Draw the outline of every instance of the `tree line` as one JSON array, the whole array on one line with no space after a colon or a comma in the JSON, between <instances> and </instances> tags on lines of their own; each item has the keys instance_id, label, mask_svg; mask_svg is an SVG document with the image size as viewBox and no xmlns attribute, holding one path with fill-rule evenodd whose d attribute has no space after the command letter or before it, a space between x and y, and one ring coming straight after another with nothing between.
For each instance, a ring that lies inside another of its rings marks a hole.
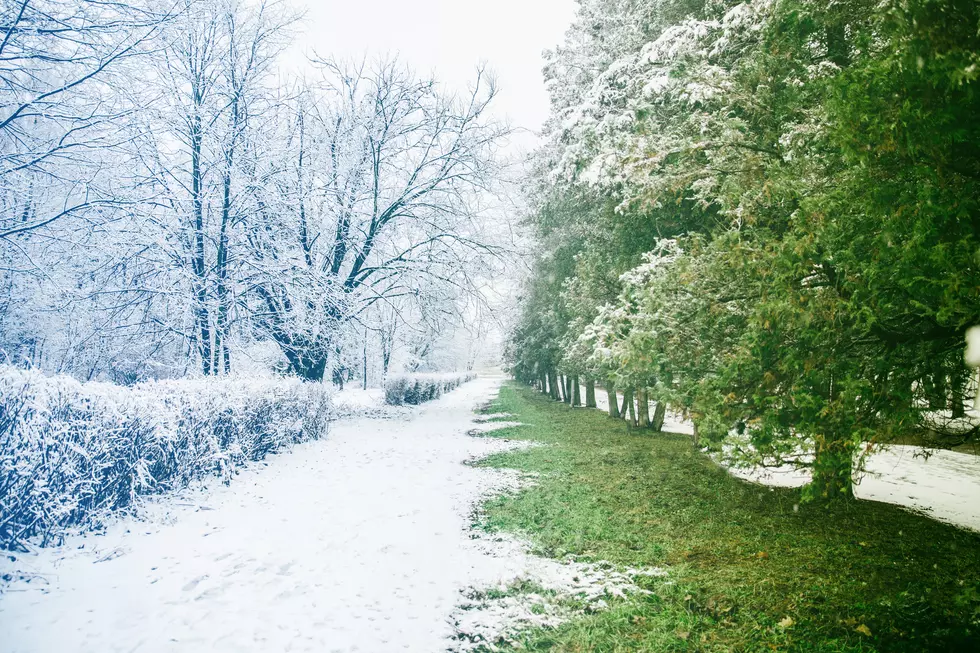
<instances>
[{"instance_id":1,"label":"tree line","mask_svg":"<svg viewBox=\"0 0 980 653\"><path fill-rule=\"evenodd\" d=\"M527 277L507 356L517 378L559 393L559 375L601 383L614 399L618 390L674 408L694 421L696 437L747 463L804 465L812 470L809 498L851 497L853 466L878 443L932 438L953 444L977 439L977 420L968 413L977 382L963 362L963 333L980 320L980 9L974 0L749 0L583 0L563 45L548 54L546 70L553 111L526 190L533 206L527 218L540 247Z\"/></svg>"}]
</instances>

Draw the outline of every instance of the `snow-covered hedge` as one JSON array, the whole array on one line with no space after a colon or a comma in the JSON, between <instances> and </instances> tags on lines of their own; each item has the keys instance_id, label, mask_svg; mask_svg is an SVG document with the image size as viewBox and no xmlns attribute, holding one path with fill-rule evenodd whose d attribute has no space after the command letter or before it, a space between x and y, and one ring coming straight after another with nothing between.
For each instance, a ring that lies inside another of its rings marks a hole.
<instances>
[{"instance_id":1,"label":"snow-covered hedge","mask_svg":"<svg viewBox=\"0 0 980 653\"><path fill-rule=\"evenodd\" d=\"M38 372L2 366L0 370L0 549L20 548L29 538L42 546L59 541L68 528L98 528L112 511L128 508L137 495L154 494L187 486L193 480L216 475L228 480L245 461L258 460L288 444L320 438L326 434L330 409L329 391L322 385L290 380L209 379L149 382L127 387L104 383L81 383L66 376L48 377Z\"/></svg>"},{"instance_id":2,"label":"snow-covered hedge","mask_svg":"<svg viewBox=\"0 0 980 653\"><path fill-rule=\"evenodd\" d=\"M392 375L385 381L385 402L390 405L401 405L406 404L415 405L439 398L443 394L477 377L472 373L456 373L426 374L418 373Z\"/></svg>"}]
</instances>

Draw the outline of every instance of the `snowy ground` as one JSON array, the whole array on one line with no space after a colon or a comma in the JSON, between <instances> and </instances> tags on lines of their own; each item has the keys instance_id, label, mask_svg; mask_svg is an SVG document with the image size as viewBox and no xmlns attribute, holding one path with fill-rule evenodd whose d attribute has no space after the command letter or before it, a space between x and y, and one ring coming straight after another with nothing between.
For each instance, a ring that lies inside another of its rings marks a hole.
<instances>
[{"instance_id":1,"label":"snowy ground","mask_svg":"<svg viewBox=\"0 0 980 653\"><path fill-rule=\"evenodd\" d=\"M890 445L870 455L866 463L866 471L857 477L854 491L857 498L896 504L925 514L938 520L974 530L980 531L980 457L965 453L900 445ZM730 469L733 475L765 485L784 487L799 487L809 482L809 473L787 467L770 469Z\"/></svg>"},{"instance_id":2,"label":"snowy ground","mask_svg":"<svg viewBox=\"0 0 980 653\"><path fill-rule=\"evenodd\" d=\"M461 628L473 639L494 637L507 627L529 622L552 623L560 609L545 606L531 610L526 599L482 600L472 588L505 587L527 578L539 586L601 602L604 597L634 590L629 578L645 569L626 574L533 557L514 539L478 537L470 528L474 506L489 493L509 490L519 482L514 473L466 466L460 463L518 444L464 435L474 426L472 409L495 395L503 378L482 377L430 404L384 420L341 420L326 440L302 445L244 472L228 486L219 485L163 500L149 508L148 521L123 520L103 536L75 537L62 548L4 558L0 571L14 579L0 586L0 648L6 653L152 651L439 651L468 645L453 639ZM368 407L371 396L348 403Z\"/></svg>"},{"instance_id":3,"label":"snowy ground","mask_svg":"<svg viewBox=\"0 0 980 653\"><path fill-rule=\"evenodd\" d=\"M384 390L380 388L364 388L347 386L344 390L334 393L331 398L334 412L339 419L362 418L366 417L393 418L410 414L412 409L408 407L398 406L390 406L385 403Z\"/></svg>"},{"instance_id":4,"label":"snowy ground","mask_svg":"<svg viewBox=\"0 0 980 653\"><path fill-rule=\"evenodd\" d=\"M924 513L936 519L974 530L980 531L980 456L950 451L909 446L892 445L870 455L866 464L867 471L858 480L854 493L858 498L896 504ZM733 475L764 485L783 487L800 487L810 480L807 472L789 467L770 469L729 469ZM664 426L666 432L693 434L693 425L679 415L668 413ZM606 411L609 405L605 390L596 389L597 408ZM585 397L585 389L582 385L581 398Z\"/></svg>"}]
</instances>

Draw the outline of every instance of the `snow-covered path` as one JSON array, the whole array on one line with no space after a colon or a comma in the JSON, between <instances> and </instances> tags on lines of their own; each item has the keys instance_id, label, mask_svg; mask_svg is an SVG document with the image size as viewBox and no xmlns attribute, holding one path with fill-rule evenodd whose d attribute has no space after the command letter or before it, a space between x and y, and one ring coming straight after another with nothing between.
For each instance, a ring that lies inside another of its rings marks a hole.
<instances>
[{"instance_id":1,"label":"snow-covered path","mask_svg":"<svg viewBox=\"0 0 980 653\"><path fill-rule=\"evenodd\" d=\"M219 486L160 503L158 517L146 522L124 520L104 536L73 538L66 547L6 561L0 572L29 569L38 576L29 584L13 582L0 598L0 647L4 653L150 651L441 651L453 631L448 621L464 587L503 581L521 574L528 556L493 557L470 537L468 516L479 498L514 481L505 472L467 467L460 462L511 446L498 440L463 436L472 425L472 408L494 396L503 378L481 377L401 420L340 421L324 441L308 443L269 459L267 466L246 471L229 486Z\"/></svg>"}]
</instances>

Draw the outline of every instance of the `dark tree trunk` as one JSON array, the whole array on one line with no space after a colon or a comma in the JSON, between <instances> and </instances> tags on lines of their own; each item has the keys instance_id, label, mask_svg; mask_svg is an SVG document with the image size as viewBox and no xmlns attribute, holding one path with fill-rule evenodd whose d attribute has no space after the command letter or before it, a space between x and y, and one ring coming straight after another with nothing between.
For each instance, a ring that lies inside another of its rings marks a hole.
<instances>
[{"instance_id":1,"label":"dark tree trunk","mask_svg":"<svg viewBox=\"0 0 980 653\"><path fill-rule=\"evenodd\" d=\"M931 410L941 410L947 407L949 400L946 385L945 373L936 372L927 376L922 383L927 397L928 405Z\"/></svg>"},{"instance_id":2,"label":"dark tree trunk","mask_svg":"<svg viewBox=\"0 0 980 653\"><path fill-rule=\"evenodd\" d=\"M585 404L587 408L595 408L597 407L595 395L595 384L593 380L589 379L585 381L586 393Z\"/></svg>"},{"instance_id":3,"label":"dark tree trunk","mask_svg":"<svg viewBox=\"0 0 980 653\"><path fill-rule=\"evenodd\" d=\"M662 431L665 419L666 403L662 401L658 401L656 404L653 417L651 421L651 425L652 429L658 432Z\"/></svg>"},{"instance_id":4,"label":"dark tree trunk","mask_svg":"<svg viewBox=\"0 0 980 653\"><path fill-rule=\"evenodd\" d=\"M291 371L303 380L321 382L324 377L327 361L325 357L310 357L303 355L287 355L287 359L290 360L290 367Z\"/></svg>"},{"instance_id":5,"label":"dark tree trunk","mask_svg":"<svg viewBox=\"0 0 980 653\"><path fill-rule=\"evenodd\" d=\"M192 269L194 277L196 335L198 350L201 357L203 374L208 375L212 374L214 361L212 345L212 336L208 306L207 271L205 256L204 211L203 205L202 162L203 127L200 112L201 101L196 87L194 93L195 113L191 121L190 135L191 155L191 172L192 180L191 189L193 220L193 238Z\"/></svg>"},{"instance_id":6,"label":"dark tree trunk","mask_svg":"<svg viewBox=\"0 0 980 653\"><path fill-rule=\"evenodd\" d=\"M365 330L363 345L362 372L362 389L367 391L368 383L368 367L367 344L367 331Z\"/></svg>"},{"instance_id":7,"label":"dark tree trunk","mask_svg":"<svg viewBox=\"0 0 980 653\"><path fill-rule=\"evenodd\" d=\"M645 428L650 427L649 403L647 387L640 387L637 391L638 427Z\"/></svg>"},{"instance_id":8,"label":"dark tree trunk","mask_svg":"<svg viewBox=\"0 0 980 653\"><path fill-rule=\"evenodd\" d=\"M616 393L615 386L611 380L607 380L605 386L608 402L608 413L610 417L619 418L620 415L618 403L618 398Z\"/></svg>"},{"instance_id":9,"label":"dark tree trunk","mask_svg":"<svg viewBox=\"0 0 980 653\"><path fill-rule=\"evenodd\" d=\"M581 406L581 401L579 380L578 376L572 376L572 405L578 407L576 406Z\"/></svg>"},{"instance_id":10,"label":"dark tree trunk","mask_svg":"<svg viewBox=\"0 0 980 653\"><path fill-rule=\"evenodd\" d=\"M623 419L627 419L631 421L634 414L633 397L633 388L625 388L623 394L623 401L620 410L620 415Z\"/></svg>"},{"instance_id":11,"label":"dark tree trunk","mask_svg":"<svg viewBox=\"0 0 980 653\"><path fill-rule=\"evenodd\" d=\"M950 385L951 389L950 396L950 404L951 414L954 419L965 417L964 390L968 377L965 369L957 365L950 378Z\"/></svg>"},{"instance_id":12,"label":"dark tree trunk","mask_svg":"<svg viewBox=\"0 0 980 653\"><path fill-rule=\"evenodd\" d=\"M809 488L812 498L832 501L853 499L852 469L855 450L853 442L848 439L827 436L817 438L812 480Z\"/></svg>"}]
</instances>

